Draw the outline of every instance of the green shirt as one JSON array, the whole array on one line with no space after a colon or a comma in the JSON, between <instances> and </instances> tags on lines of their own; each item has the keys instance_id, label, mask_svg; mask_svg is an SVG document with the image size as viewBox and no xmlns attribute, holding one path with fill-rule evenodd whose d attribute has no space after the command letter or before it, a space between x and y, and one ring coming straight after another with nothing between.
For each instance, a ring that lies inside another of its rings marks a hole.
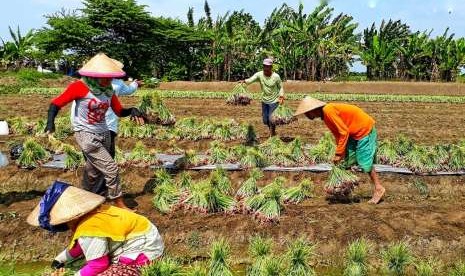
<instances>
[{"instance_id":1,"label":"green shirt","mask_svg":"<svg viewBox=\"0 0 465 276\"><path fill-rule=\"evenodd\" d=\"M284 95L281 78L278 74L273 72L270 77L266 77L262 71L256 73L251 77L245 80L245 83L248 85L254 82L259 81L261 86L262 94L262 102L267 103L273 103L277 102L279 97Z\"/></svg>"}]
</instances>

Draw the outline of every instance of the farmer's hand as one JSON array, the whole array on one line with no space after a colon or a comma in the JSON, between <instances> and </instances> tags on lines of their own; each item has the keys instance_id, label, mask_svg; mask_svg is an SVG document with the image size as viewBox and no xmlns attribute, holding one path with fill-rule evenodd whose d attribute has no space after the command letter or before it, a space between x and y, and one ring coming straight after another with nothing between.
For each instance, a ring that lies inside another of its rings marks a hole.
<instances>
[{"instance_id":1,"label":"farmer's hand","mask_svg":"<svg viewBox=\"0 0 465 276\"><path fill-rule=\"evenodd\" d=\"M284 96L279 96L278 100L279 104L283 104L284 102L284 98L285 100Z\"/></svg>"},{"instance_id":2,"label":"farmer's hand","mask_svg":"<svg viewBox=\"0 0 465 276\"><path fill-rule=\"evenodd\" d=\"M239 80L238 83L241 84L245 84L245 80Z\"/></svg>"},{"instance_id":3,"label":"farmer's hand","mask_svg":"<svg viewBox=\"0 0 465 276\"><path fill-rule=\"evenodd\" d=\"M137 124L141 125L145 124L144 123L143 113L136 108L131 108L131 116L130 114L131 120L132 120L136 122Z\"/></svg>"},{"instance_id":4,"label":"farmer's hand","mask_svg":"<svg viewBox=\"0 0 465 276\"><path fill-rule=\"evenodd\" d=\"M333 163L336 164L340 163L342 160L342 156L338 155L335 155L333 159Z\"/></svg>"},{"instance_id":5,"label":"farmer's hand","mask_svg":"<svg viewBox=\"0 0 465 276\"><path fill-rule=\"evenodd\" d=\"M135 82L137 83L138 87L144 86L143 85L143 81L141 80L137 80L136 78Z\"/></svg>"}]
</instances>

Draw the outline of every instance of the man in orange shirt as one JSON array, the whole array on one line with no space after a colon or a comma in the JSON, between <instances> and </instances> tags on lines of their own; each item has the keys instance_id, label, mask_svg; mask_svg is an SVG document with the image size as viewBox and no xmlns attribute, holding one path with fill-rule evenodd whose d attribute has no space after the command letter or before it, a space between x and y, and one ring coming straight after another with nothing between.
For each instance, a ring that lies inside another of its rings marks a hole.
<instances>
[{"instance_id":1,"label":"man in orange shirt","mask_svg":"<svg viewBox=\"0 0 465 276\"><path fill-rule=\"evenodd\" d=\"M310 97L307 97L303 99L294 115L304 114L311 120L317 118L321 118L335 137L337 146L336 150L336 154L333 160L336 163L340 162L344 157L347 167L355 163L365 172L369 173L374 185L374 190L372 198L369 203L377 204L381 199L385 192L385 188L381 185L377 174L373 166L377 145L377 134L375 126L375 120L357 106L339 103L326 103Z\"/></svg>"}]
</instances>

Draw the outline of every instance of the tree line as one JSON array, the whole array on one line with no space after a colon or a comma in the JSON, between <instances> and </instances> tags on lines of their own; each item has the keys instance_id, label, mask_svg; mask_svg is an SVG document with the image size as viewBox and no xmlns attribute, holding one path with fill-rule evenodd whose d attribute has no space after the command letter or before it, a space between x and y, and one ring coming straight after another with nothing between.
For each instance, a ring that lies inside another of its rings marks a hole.
<instances>
[{"instance_id":1,"label":"tree line","mask_svg":"<svg viewBox=\"0 0 465 276\"><path fill-rule=\"evenodd\" d=\"M447 28L442 35L433 38L428 31L414 31L405 23L391 19L384 21L378 26L374 23L360 33L356 32L358 25L350 15L343 13L335 14L334 9L324 1L309 13L305 13L303 3L294 8L285 4L274 9L261 26L249 13L242 10L232 11L212 19L211 10L206 0L199 20L195 20L194 8L189 8L186 21L163 17L154 17L147 10L147 6L138 4L135 0L83 0L81 9L70 11L63 9L47 16L46 26L36 30L31 30L24 35L10 27L11 41L0 40L0 66L5 69L15 69L49 60L59 60L67 66L78 66L87 58L101 51L123 62L129 75L139 77L153 76L166 80L210 80L233 81L249 76L261 67L261 59L272 56L275 60L275 69L284 79L318 81L348 76L350 68L355 61L360 60L367 68L366 75L369 80L455 81L465 63L465 38L456 38Z\"/></svg>"}]
</instances>

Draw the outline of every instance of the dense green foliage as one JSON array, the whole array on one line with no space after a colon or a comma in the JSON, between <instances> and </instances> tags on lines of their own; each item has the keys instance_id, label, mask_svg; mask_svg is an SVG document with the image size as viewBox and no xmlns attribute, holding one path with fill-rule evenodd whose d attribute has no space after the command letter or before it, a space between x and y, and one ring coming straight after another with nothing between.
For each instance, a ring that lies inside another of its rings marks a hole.
<instances>
[{"instance_id":1,"label":"dense green foliage","mask_svg":"<svg viewBox=\"0 0 465 276\"><path fill-rule=\"evenodd\" d=\"M465 62L465 38L455 39L448 29L442 35L435 38L429 33L414 31L407 25L399 20L382 21L379 27L374 24L360 33L355 33L358 23L354 22L353 17L343 13L338 14L324 1L307 14L304 10L303 1L296 9L285 4L274 9L261 25L248 13L242 10L229 12L214 19L209 5L205 1L203 16L196 20L197 13L190 7L187 12L186 22L176 19L152 16L145 5L138 4L135 0L82 0L82 8L72 11L62 10L46 16L46 26L29 32L25 35L10 28L11 41L2 41L0 48L0 65L4 68L18 68L31 65L31 59L37 63L59 59L69 66L79 67L85 59L101 51L123 62L129 75L137 78L156 77L165 81L176 80L239 80L251 75L260 68L262 57L273 57L276 61L274 69L285 79L317 80L350 79L349 69L353 62L359 60L367 67L366 77L370 80L390 79L438 81L456 81Z\"/></svg>"}]
</instances>

